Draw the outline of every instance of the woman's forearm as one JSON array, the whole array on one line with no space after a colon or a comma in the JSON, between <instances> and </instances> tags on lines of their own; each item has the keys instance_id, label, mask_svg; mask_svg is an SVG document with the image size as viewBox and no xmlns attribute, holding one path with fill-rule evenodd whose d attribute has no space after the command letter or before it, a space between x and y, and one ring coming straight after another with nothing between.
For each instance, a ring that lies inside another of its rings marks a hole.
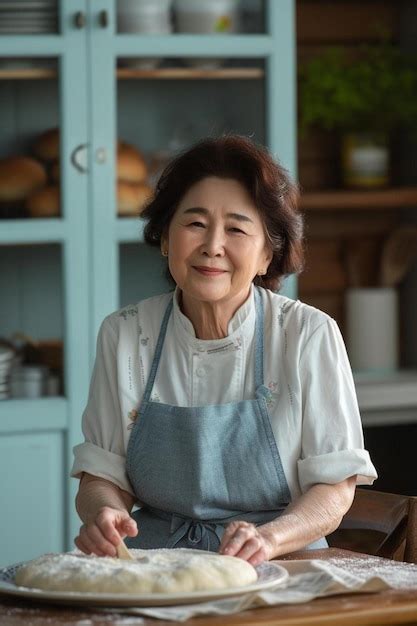
<instances>
[{"instance_id":1,"label":"woman's forearm","mask_svg":"<svg viewBox=\"0 0 417 626\"><path fill-rule=\"evenodd\" d=\"M79 490L76 499L76 508L80 518L85 523L94 521L99 510L104 507L109 507L114 509L127 511L129 514L136 500L127 492L121 489L113 483L104 479L85 473L80 481Z\"/></svg>"},{"instance_id":2,"label":"woman's forearm","mask_svg":"<svg viewBox=\"0 0 417 626\"><path fill-rule=\"evenodd\" d=\"M343 516L352 505L356 482L356 477L351 477L346 480L334 485L326 484L317 484L312 487L296 501L290 504L280 517L262 526L262 532L267 534L269 540L272 545L273 554L271 558L301 549L310 543L329 534L338 527Z\"/></svg>"}]
</instances>

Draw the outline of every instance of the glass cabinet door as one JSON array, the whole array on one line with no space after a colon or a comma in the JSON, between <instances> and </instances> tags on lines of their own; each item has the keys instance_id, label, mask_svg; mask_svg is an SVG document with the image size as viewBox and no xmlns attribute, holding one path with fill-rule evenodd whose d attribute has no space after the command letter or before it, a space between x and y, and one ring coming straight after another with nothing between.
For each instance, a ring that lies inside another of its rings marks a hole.
<instances>
[{"instance_id":1,"label":"glass cabinet door","mask_svg":"<svg viewBox=\"0 0 417 626\"><path fill-rule=\"evenodd\" d=\"M80 417L88 390L88 356L82 348L88 343L88 187L86 149L88 144L86 94L87 31L86 26L87 7L85 0L22 0L0 3L0 439L0 471L7 479L7 489L3 490L0 508L11 512L0 520L1 565L34 557L41 553L64 550L76 524L66 521L67 500L73 501L73 487L68 477L74 443L79 440ZM72 504L68 508L74 518ZM30 515L30 532L27 524Z\"/></svg>"}]
</instances>

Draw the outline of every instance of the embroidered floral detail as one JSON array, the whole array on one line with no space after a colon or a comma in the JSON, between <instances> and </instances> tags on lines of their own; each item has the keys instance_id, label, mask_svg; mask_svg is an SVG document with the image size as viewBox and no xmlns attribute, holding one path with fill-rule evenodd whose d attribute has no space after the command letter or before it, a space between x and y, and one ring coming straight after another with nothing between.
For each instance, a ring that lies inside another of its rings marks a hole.
<instances>
[{"instance_id":1,"label":"embroidered floral detail","mask_svg":"<svg viewBox=\"0 0 417 626\"><path fill-rule=\"evenodd\" d=\"M287 314L288 310L291 305L291 303L284 303L284 304L280 306L278 314L278 321L280 328L283 328L286 312Z\"/></svg>"},{"instance_id":2,"label":"embroidered floral detail","mask_svg":"<svg viewBox=\"0 0 417 626\"><path fill-rule=\"evenodd\" d=\"M136 421L138 416L138 412L136 409L132 409L128 414L128 418L132 423L127 426L127 429L130 430L132 429Z\"/></svg>"},{"instance_id":3,"label":"embroidered floral detail","mask_svg":"<svg viewBox=\"0 0 417 626\"><path fill-rule=\"evenodd\" d=\"M287 384L288 393L290 402L291 406L292 405L294 400L294 395L292 390L289 384Z\"/></svg>"},{"instance_id":4,"label":"embroidered floral detail","mask_svg":"<svg viewBox=\"0 0 417 626\"><path fill-rule=\"evenodd\" d=\"M270 408L274 405L278 398L278 382L276 381L270 381L267 386L268 390L268 394L266 398L266 402L269 409Z\"/></svg>"},{"instance_id":5,"label":"embroidered floral detail","mask_svg":"<svg viewBox=\"0 0 417 626\"><path fill-rule=\"evenodd\" d=\"M149 337L145 338L144 338L140 340L141 345L146 346L147 346L149 341Z\"/></svg>"},{"instance_id":6,"label":"embroidered floral detail","mask_svg":"<svg viewBox=\"0 0 417 626\"><path fill-rule=\"evenodd\" d=\"M126 308L122 310L119 314L120 317L124 317L122 318L126 321L129 315L130 316L135 316L138 314L138 310L137 307L134 307L130 308Z\"/></svg>"},{"instance_id":7,"label":"embroidered floral detail","mask_svg":"<svg viewBox=\"0 0 417 626\"><path fill-rule=\"evenodd\" d=\"M154 402L161 403L161 400L159 394L155 392L151 397L151 401Z\"/></svg>"}]
</instances>

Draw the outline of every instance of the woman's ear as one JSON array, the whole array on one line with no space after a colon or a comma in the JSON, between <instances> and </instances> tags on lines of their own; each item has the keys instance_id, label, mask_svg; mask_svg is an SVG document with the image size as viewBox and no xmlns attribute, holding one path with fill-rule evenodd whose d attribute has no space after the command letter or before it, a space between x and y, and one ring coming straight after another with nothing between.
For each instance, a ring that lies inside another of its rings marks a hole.
<instances>
[{"instance_id":1,"label":"woman's ear","mask_svg":"<svg viewBox=\"0 0 417 626\"><path fill-rule=\"evenodd\" d=\"M266 245L265 250L265 254L266 268L268 268L273 258L273 252L270 246L268 245Z\"/></svg>"}]
</instances>

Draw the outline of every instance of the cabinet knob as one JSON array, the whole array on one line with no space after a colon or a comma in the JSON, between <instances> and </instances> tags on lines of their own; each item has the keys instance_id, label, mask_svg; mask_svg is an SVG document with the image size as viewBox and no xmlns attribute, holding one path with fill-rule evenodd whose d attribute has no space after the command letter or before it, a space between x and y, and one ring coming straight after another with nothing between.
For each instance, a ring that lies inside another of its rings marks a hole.
<instances>
[{"instance_id":1,"label":"cabinet knob","mask_svg":"<svg viewBox=\"0 0 417 626\"><path fill-rule=\"evenodd\" d=\"M74 18L74 23L76 27L76 28L80 29L84 28L86 24L86 20L85 13L81 11L79 11L75 13Z\"/></svg>"},{"instance_id":2,"label":"cabinet knob","mask_svg":"<svg viewBox=\"0 0 417 626\"><path fill-rule=\"evenodd\" d=\"M103 147L101 147L97 149L95 154L96 162L100 164L104 164L107 160L107 152L105 148Z\"/></svg>"},{"instance_id":3,"label":"cabinet knob","mask_svg":"<svg viewBox=\"0 0 417 626\"><path fill-rule=\"evenodd\" d=\"M102 28L107 28L109 24L109 18L108 11L106 10L102 10L99 14L99 22Z\"/></svg>"}]
</instances>

